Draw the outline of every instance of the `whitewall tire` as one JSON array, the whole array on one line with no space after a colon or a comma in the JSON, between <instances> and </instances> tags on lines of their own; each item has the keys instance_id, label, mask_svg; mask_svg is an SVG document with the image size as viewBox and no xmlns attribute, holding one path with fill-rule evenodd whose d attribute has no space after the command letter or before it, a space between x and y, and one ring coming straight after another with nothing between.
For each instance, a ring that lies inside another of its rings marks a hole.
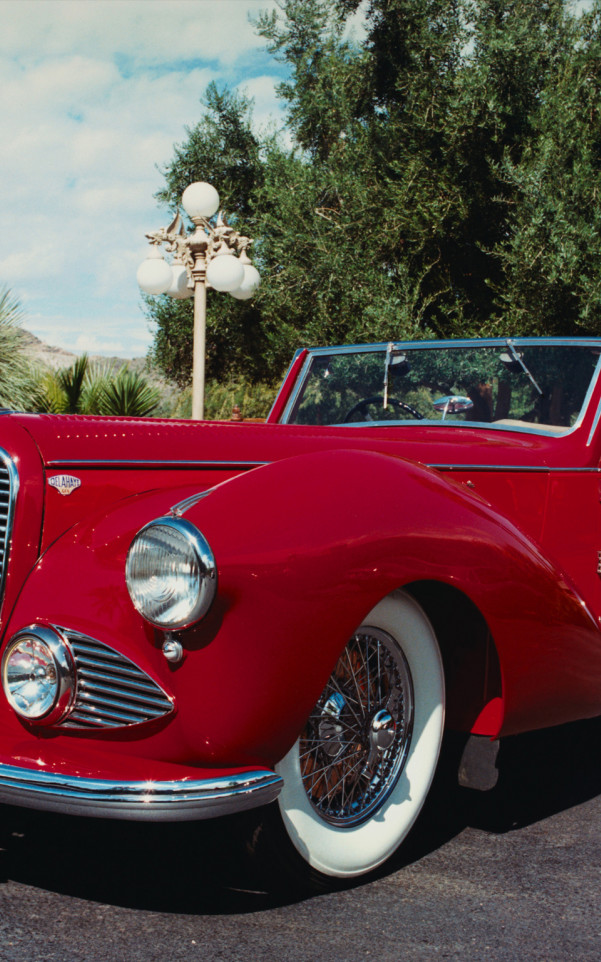
<instances>
[{"instance_id":1,"label":"whitewall tire","mask_svg":"<svg viewBox=\"0 0 601 962\"><path fill-rule=\"evenodd\" d=\"M343 652L299 740L275 768L285 781L278 802L282 823L295 850L312 872L331 878L349 879L374 870L393 854L412 827L428 794L437 764L444 724L444 674L439 650L431 625L419 605L407 594L399 590L381 601L367 616Z\"/></svg>"}]
</instances>

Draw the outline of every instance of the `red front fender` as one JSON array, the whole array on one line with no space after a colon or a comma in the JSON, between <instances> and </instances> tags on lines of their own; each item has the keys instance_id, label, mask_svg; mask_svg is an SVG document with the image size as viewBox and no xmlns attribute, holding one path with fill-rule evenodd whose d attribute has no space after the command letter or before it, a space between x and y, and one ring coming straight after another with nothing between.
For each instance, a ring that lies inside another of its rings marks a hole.
<instances>
[{"instance_id":1,"label":"red front fender","mask_svg":"<svg viewBox=\"0 0 601 962\"><path fill-rule=\"evenodd\" d=\"M225 613L220 633L233 646L255 685L281 693L275 717L288 717L293 710L299 726L317 697L345 641L378 600L396 588L418 581L437 581L457 588L473 601L487 621L499 654L503 685L502 733L509 733L601 713L601 636L591 615L566 578L541 551L540 547L463 485L420 465L372 452L333 451L284 460L221 485L187 514L213 545L220 572L220 603ZM244 698L245 679L241 676L236 698ZM210 646L217 660L220 645Z\"/></svg>"}]
</instances>

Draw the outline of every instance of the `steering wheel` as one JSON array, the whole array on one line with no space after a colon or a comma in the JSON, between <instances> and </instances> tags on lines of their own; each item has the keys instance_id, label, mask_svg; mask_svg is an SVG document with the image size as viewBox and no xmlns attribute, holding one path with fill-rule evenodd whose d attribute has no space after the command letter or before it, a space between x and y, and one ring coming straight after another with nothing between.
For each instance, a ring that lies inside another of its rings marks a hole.
<instances>
[{"instance_id":1,"label":"steering wheel","mask_svg":"<svg viewBox=\"0 0 601 962\"><path fill-rule=\"evenodd\" d=\"M354 416L361 412L365 412L364 420L368 421L373 420L367 412L368 405L377 404L383 408L384 402L383 396L377 395L365 398L356 403L347 413L344 418L343 423L347 423L356 419ZM408 404L393 397L388 397L388 404L403 411L408 413L413 417L417 419L424 419L424 415Z\"/></svg>"}]
</instances>

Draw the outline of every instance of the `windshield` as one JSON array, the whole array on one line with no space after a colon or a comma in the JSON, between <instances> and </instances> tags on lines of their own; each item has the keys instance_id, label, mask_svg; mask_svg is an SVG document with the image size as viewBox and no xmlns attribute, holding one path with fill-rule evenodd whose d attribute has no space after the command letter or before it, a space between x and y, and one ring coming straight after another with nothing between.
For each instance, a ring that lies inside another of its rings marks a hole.
<instances>
[{"instance_id":1,"label":"windshield","mask_svg":"<svg viewBox=\"0 0 601 962\"><path fill-rule=\"evenodd\" d=\"M312 425L434 421L494 423L500 426L531 428L537 425L561 434L577 422L599 360L601 342L534 342L507 339L481 345L473 342L458 347L451 344L391 344L365 348L312 351L302 373L298 388L284 417L286 423Z\"/></svg>"}]
</instances>

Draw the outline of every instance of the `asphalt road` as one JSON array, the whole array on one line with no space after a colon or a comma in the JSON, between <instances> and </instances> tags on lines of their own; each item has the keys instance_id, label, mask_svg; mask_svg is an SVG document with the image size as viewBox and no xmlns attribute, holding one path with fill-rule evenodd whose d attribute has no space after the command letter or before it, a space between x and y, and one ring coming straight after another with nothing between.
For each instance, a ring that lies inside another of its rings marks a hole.
<instances>
[{"instance_id":1,"label":"asphalt road","mask_svg":"<svg viewBox=\"0 0 601 962\"><path fill-rule=\"evenodd\" d=\"M277 884L272 892L259 891L240 856L224 855L230 835L227 825L146 826L63 818L0 807L0 962L152 962L234 960L319 960L325 962L432 960L599 960L601 956L601 720L506 740L499 755L500 782L491 793L443 789L394 863L380 877L347 890L306 898L294 897Z\"/></svg>"}]
</instances>

